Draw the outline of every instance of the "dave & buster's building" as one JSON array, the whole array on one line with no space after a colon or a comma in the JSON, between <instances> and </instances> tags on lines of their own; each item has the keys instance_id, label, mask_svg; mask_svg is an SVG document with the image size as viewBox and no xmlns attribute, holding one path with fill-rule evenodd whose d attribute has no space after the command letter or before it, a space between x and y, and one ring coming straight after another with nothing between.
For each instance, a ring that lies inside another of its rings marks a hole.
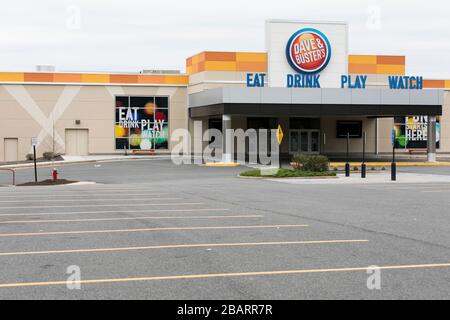
<instances>
[{"instance_id":1,"label":"dave & buster's building","mask_svg":"<svg viewBox=\"0 0 450 320\"><path fill-rule=\"evenodd\" d=\"M203 52L187 59L186 74L164 71L147 71L131 74L32 72L28 73L0 72L0 162L23 160L31 150L31 138L38 138L38 153L50 151L70 155L123 153L124 149L139 153L167 153L172 149L171 134L177 129L184 128L194 132L194 121L201 121L203 129L274 129L281 125L286 137L281 148L283 155L302 153L337 155L345 154L347 133L351 133L351 153L360 153L364 131L367 135L368 151L374 155L392 152L393 128L396 148L403 152L427 150L430 161L435 160L436 153L450 153L450 99L449 95L450 81L425 79L419 75L408 75L405 56L367 55L356 55L348 53L348 24L339 22L308 22L273 20L266 22L266 52Z\"/></svg>"}]
</instances>

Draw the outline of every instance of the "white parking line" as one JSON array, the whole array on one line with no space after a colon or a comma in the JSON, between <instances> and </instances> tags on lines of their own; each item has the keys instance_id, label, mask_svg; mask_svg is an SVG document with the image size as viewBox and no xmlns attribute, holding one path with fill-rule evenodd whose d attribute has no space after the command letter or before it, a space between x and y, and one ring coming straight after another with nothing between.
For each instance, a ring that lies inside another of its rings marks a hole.
<instances>
[{"instance_id":1,"label":"white parking line","mask_svg":"<svg viewBox=\"0 0 450 320\"><path fill-rule=\"evenodd\" d=\"M189 216L167 217L144 217L110 218L88 219L57 220L37 220L19 221L21 220L13 221L8 221L0 222L0 225L13 224L40 224L61 223L65 223L96 222L119 221L146 220L185 220L192 219L199 220L206 219L204 220L212 219L210 220L229 219L251 219L262 218L265 216L259 215L234 215L232 216Z\"/></svg>"},{"instance_id":2,"label":"white parking line","mask_svg":"<svg viewBox=\"0 0 450 320\"><path fill-rule=\"evenodd\" d=\"M31 195L29 196L38 195L43 195L56 194L67 195L74 194L72 195L87 194L85 195L92 194L101 193L106 194L104 193L111 194L120 194L133 192L138 193L160 193L162 190L137 189L129 188L125 188L122 190L115 190L93 189L85 189L87 188L79 189L72 189L70 190L58 188L51 188L43 190L41 186L40 189L34 192L29 190L25 191L15 188L8 189L11 191L3 192L0 191L0 196L15 195Z\"/></svg>"},{"instance_id":3,"label":"white parking line","mask_svg":"<svg viewBox=\"0 0 450 320\"><path fill-rule=\"evenodd\" d=\"M42 199L43 197L58 198L64 197L69 198L86 198L87 196L110 197L117 198L118 196L127 197L127 198L135 196L135 197L144 196L166 196L170 193L154 193L148 192L150 193L124 193L114 194L106 193L98 194L100 193L90 194L79 194L81 193L73 194L53 194L49 193L41 195L23 195L13 194L9 196L0 196L1 199L6 198L18 198L22 199L29 198L37 198Z\"/></svg>"},{"instance_id":4,"label":"white parking line","mask_svg":"<svg viewBox=\"0 0 450 320\"><path fill-rule=\"evenodd\" d=\"M27 216L53 216L62 215L60 216L69 215L96 214L120 214L137 213L141 214L142 213L161 213L166 212L164 213L181 212L219 212L230 211L230 209L213 209L203 208L201 209L180 209L168 210L164 209L148 210L138 210L126 211L122 210L102 211L92 211L70 212L44 213L29 213L7 214L0 214L0 217L6 217ZM188 204L184 204L187 206L196 205L203 205L203 203L192 203Z\"/></svg>"},{"instance_id":5,"label":"white parking line","mask_svg":"<svg viewBox=\"0 0 450 320\"><path fill-rule=\"evenodd\" d=\"M70 208L93 207L116 207L119 205L117 204L112 204L108 205L87 205L65 206L36 206L14 207L0 207L0 210L2 210L9 209L7 210L16 209L38 209L61 208ZM185 205L185 203L157 203L135 204L129 204L125 203L121 206L126 207L133 207L156 206L174 206ZM181 198L160 198L158 199L148 199L145 201L153 201L151 200L159 201L163 200L167 201L180 200L185 200Z\"/></svg>"},{"instance_id":6,"label":"white parking line","mask_svg":"<svg viewBox=\"0 0 450 320\"><path fill-rule=\"evenodd\" d=\"M30 202L34 203L45 202L43 203L52 202L100 202L104 201L115 202L126 202L132 200L130 201L137 202L147 201L162 200L181 200L182 198L153 198L123 199L117 199L117 197L113 199L98 199L94 198L90 199L52 199L46 200L48 199L32 200L19 200L21 201L15 200L0 200L0 203L19 203Z\"/></svg>"},{"instance_id":7,"label":"white parking line","mask_svg":"<svg viewBox=\"0 0 450 320\"><path fill-rule=\"evenodd\" d=\"M278 230L285 229L304 228L308 228L309 225L256 225L252 226L230 226L208 227L180 227L158 228L132 229L110 230L99 230L77 231L48 232L26 233L18 233L0 234L0 238L13 237L23 237L46 236L55 235L53 236L74 235L102 234L123 233L130 233L153 232L185 231L207 231L230 230L239 230L274 229Z\"/></svg>"},{"instance_id":8,"label":"white parking line","mask_svg":"<svg viewBox=\"0 0 450 320\"><path fill-rule=\"evenodd\" d=\"M259 247L280 246L311 245L330 245L353 244L364 244L369 243L369 240L314 240L312 241L296 241L274 242L260 242L238 243L221 243L199 244L164 245L145 246L137 247L106 248L86 249L70 249L64 250L42 251L14 252L8 252L0 253L0 257L19 256L42 255L65 254L97 253L123 252L132 251L158 250L179 249L213 248L220 248Z\"/></svg>"}]
</instances>

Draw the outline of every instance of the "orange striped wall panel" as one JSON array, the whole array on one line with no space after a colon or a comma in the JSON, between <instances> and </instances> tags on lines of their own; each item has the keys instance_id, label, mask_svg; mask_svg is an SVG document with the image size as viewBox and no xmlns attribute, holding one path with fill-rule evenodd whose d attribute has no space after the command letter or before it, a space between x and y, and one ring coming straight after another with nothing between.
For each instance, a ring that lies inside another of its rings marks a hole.
<instances>
[{"instance_id":1,"label":"orange striped wall panel","mask_svg":"<svg viewBox=\"0 0 450 320\"><path fill-rule=\"evenodd\" d=\"M387 56L365 55L350 55L348 61L349 62L348 67L349 68L348 72L351 74L364 74L387 75L406 75L406 56Z\"/></svg>"},{"instance_id":2,"label":"orange striped wall panel","mask_svg":"<svg viewBox=\"0 0 450 320\"><path fill-rule=\"evenodd\" d=\"M450 89L450 80L424 80L423 83L423 87L427 89Z\"/></svg>"},{"instance_id":3,"label":"orange striped wall panel","mask_svg":"<svg viewBox=\"0 0 450 320\"><path fill-rule=\"evenodd\" d=\"M122 84L127 85L140 84L163 85L176 85L187 86L189 82L189 77L186 75L148 75L126 74L92 74L70 73L26 73L0 72L0 83L57 83L61 84L66 83L89 84Z\"/></svg>"},{"instance_id":4,"label":"orange striped wall panel","mask_svg":"<svg viewBox=\"0 0 450 320\"><path fill-rule=\"evenodd\" d=\"M186 64L188 75L196 74L205 71L214 71L237 72L267 72L267 53L230 52L203 52L187 59Z\"/></svg>"}]
</instances>

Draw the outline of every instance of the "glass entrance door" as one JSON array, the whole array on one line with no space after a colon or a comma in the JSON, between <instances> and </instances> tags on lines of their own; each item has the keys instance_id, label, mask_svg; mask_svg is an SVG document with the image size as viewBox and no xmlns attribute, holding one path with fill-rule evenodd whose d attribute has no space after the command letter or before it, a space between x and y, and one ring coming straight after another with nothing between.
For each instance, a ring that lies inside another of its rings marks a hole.
<instances>
[{"instance_id":1,"label":"glass entrance door","mask_svg":"<svg viewBox=\"0 0 450 320\"><path fill-rule=\"evenodd\" d=\"M320 130L290 130L290 153L293 154L299 153L304 154L320 154Z\"/></svg>"}]
</instances>

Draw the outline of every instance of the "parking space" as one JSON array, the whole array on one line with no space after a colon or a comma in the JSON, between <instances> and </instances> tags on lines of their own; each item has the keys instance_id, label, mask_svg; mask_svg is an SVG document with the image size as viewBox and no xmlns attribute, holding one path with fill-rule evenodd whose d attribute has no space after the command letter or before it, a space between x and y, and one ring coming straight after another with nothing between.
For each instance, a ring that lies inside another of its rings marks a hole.
<instances>
[{"instance_id":1,"label":"parking space","mask_svg":"<svg viewBox=\"0 0 450 320\"><path fill-rule=\"evenodd\" d=\"M450 190L447 184L397 185L393 188L387 185L293 185L267 181L236 179L236 169L224 168L219 169L201 168L212 175L198 174L197 167L172 167L167 162L155 167L149 162L136 162L135 167L148 182L134 183L124 170L132 164L126 162L118 172L118 164L104 164L98 177L115 170L117 182L89 186L0 189L0 266L0 298L67 299L93 298L142 299L249 299L353 298L446 298L450 292L444 279L450 277L450 245L447 218L440 208L448 203L449 199L441 199L438 206L419 207L418 193L427 201L440 199L440 195L430 192ZM378 266L382 276L382 290L370 290L367 285L369 266ZM99 168L85 165L78 173L73 166L65 173L82 175L92 170L91 179L97 179ZM67 280L73 280L71 270L80 270L81 290L69 290ZM181 173L182 179L165 178L173 169Z\"/></svg>"}]
</instances>

